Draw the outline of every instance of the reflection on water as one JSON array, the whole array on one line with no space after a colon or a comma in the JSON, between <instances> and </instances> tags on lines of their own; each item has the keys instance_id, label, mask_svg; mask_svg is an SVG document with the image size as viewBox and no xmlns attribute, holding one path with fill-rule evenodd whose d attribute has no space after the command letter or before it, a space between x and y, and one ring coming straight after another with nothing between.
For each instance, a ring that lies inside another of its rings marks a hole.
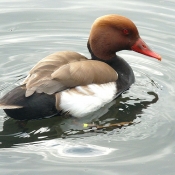
<instances>
[{"instance_id":1,"label":"reflection on water","mask_svg":"<svg viewBox=\"0 0 175 175\"><path fill-rule=\"evenodd\" d=\"M78 119L70 117L68 118L64 116L59 116L46 119L26 121L18 121L7 117L4 122L2 131L0 133L1 142L0 147L3 148L11 147L21 143L28 143L42 140L46 140L56 138L56 137L61 138L76 138L85 137L89 136L96 135L100 132L105 134L107 131L111 131L117 127L107 125L112 124L123 122L129 122L133 121L134 125L141 122L139 118L143 112L143 110L147 108L152 104L156 103L158 100L158 95L153 92L147 92L151 99L153 100L147 101L144 99L135 98L126 96L127 92L123 95L127 97L120 97L116 100L108 104L100 110L89 116L82 118ZM93 123L99 125L105 126L103 128L97 131L95 127L91 128L83 128L83 123Z\"/></svg>"},{"instance_id":2,"label":"reflection on water","mask_svg":"<svg viewBox=\"0 0 175 175\"><path fill-rule=\"evenodd\" d=\"M85 54L85 56L90 57L86 47L90 27L94 19L102 15L114 13L126 16L133 20L138 27L141 37L156 51L163 57L162 62L128 51L119 52L119 55L126 59L133 68L136 78L135 84L119 98L107 105L99 111L87 117L80 119L68 118L61 116L40 120L34 120L26 122L20 122L7 117L1 109L0 112L0 157L1 171L7 174L11 174L15 172L19 174L38 174L39 169L41 174L79 174L108 174L112 175L125 174L137 174L148 175L146 174L174 175L175 147L174 137L175 133L175 111L174 107L175 91L174 71L175 39L174 33L175 29L174 20L175 22L174 9L175 2L170 0L154 1L149 0L145 2L141 0L123 1L114 0L104 1L99 0L95 1L38 1L2 0L0 3L0 19L1 23L0 30L1 39L0 42L0 95L1 97L12 88L18 85L32 67L42 58L56 51L71 50ZM83 123L93 123L104 127L100 129L94 128L83 128ZM134 122L126 126L118 127L110 127L111 123Z\"/></svg>"}]
</instances>

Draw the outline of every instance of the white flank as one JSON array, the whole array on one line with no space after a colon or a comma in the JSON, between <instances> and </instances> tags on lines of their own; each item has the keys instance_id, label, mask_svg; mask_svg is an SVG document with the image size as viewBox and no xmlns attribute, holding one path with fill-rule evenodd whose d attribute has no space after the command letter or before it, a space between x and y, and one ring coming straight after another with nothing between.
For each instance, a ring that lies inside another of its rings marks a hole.
<instances>
[{"instance_id":1,"label":"white flank","mask_svg":"<svg viewBox=\"0 0 175 175\"><path fill-rule=\"evenodd\" d=\"M116 82L111 82L109 83L99 85L97 84L93 84L86 86L86 88L83 87L85 86L79 86L74 89L74 91L70 89L70 90L63 91L61 94L60 103L60 107L64 112L68 112L72 115L76 117L83 117L89 114L90 113L95 111L99 109L105 105L106 104L112 101L115 97L116 91L117 93Z\"/></svg>"}]
</instances>

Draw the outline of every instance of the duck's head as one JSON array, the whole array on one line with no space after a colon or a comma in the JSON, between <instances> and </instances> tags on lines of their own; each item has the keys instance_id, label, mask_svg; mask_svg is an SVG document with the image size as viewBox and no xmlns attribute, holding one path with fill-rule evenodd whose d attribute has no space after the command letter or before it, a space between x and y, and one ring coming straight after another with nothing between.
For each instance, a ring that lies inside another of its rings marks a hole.
<instances>
[{"instance_id":1,"label":"duck's head","mask_svg":"<svg viewBox=\"0 0 175 175\"><path fill-rule=\"evenodd\" d=\"M125 17L119 15L115 15L111 14L113 15L107 15L97 18L94 22L92 26L88 42L91 50L95 56L99 58L104 60L108 60L114 57L115 57L115 53L118 51L125 50L132 50L151 57L161 60L161 56L151 50L148 46L141 38L137 29L137 28L133 22L129 19Z\"/></svg>"}]
</instances>

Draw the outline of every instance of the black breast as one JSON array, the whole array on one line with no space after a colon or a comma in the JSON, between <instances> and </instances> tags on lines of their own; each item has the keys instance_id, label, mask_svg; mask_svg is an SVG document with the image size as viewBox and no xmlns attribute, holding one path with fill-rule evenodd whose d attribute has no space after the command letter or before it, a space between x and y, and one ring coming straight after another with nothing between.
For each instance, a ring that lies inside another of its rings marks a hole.
<instances>
[{"instance_id":1,"label":"black breast","mask_svg":"<svg viewBox=\"0 0 175 175\"><path fill-rule=\"evenodd\" d=\"M105 62L110 65L113 69L115 69L118 74L118 78L117 83L118 93L116 94L120 94L128 89L135 81L135 77L132 69L128 63L122 58L116 55L117 56L110 61L109 62Z\"/></svg>"}]
</instances>

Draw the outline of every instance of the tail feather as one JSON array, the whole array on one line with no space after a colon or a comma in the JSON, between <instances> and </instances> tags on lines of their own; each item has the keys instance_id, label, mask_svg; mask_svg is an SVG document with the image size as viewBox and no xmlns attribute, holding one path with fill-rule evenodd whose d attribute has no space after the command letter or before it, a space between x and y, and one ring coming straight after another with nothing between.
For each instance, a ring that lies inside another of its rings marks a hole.
<instances>
[{"instance_id":1,"label":"tail feather","mask_svg":"<svg viewBox=\"0 0 175 175\"><path fill-rule=\"evenodd\" d=\"M24 105L23 100L24 102L23 98L24 99L25 90L23 86L18 86L20 87L17 87L9 92L4 96L0 99L0 109L14 109L23 108Z\"/></svg>"},{"instance_id":2,"label":"tail feather","mask_svg":"<svg viewBox=\"0 0 175 175\"><path fill-rule=\"evenodd\" d=\"M23 108L23 106L11 105L6 104L8 105L5 104L0 104L0 109L14 109Z\"/></svg>"},{"instance_id":3,"label":"tail feather","mask_svg":"<svg viewBox=\"0 0 175 175\"><path fill-rule=\"evenodd\" d=\"M26 90L25 86L19 86L14 89L6 94L5 96L0 99L0 109L3 109L7 115L13 118L20 120L25 120L41 118L52 116L58 113L58 112L55 106L55 95L50 95L42 93L35 93L29 97L25 97L25 94Z\"/></svg>"}]
</instances>

